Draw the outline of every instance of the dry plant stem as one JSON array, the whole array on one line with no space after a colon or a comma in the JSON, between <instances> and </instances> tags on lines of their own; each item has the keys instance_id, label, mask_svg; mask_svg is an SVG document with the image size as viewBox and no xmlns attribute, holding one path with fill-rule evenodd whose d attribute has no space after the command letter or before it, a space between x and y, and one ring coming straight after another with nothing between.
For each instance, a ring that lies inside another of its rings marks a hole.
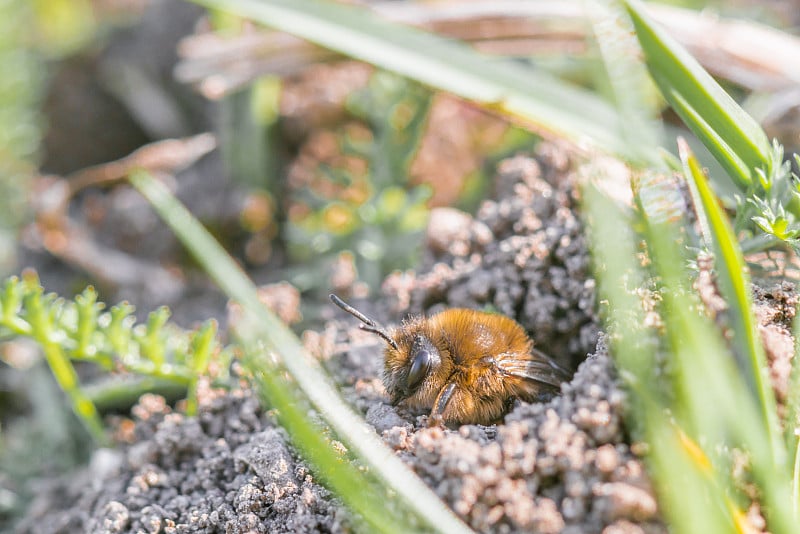
<instances>
[{"instance_id":1,"label":"dry plant stem","mask_svg":"<svg viewBox=\"0 0 800 534\"><path fill-rule=\"evenodd\" d=\"M169 271L153 263L144 261L124 252L101 245L94 240L83 227L67 219L61 228L46 230L43 243L47 251L69 264L89 274L100 283L108 287L143 286L150 285L163 296L165 302L172 302L182 293L184 285L181 279ZM58 237L48 239L47 234Z\"/></svg>"},{"instance_id":2,"label":"dry plant stem","mask_svg":"<svg viewBox=\"0 0 800 534\"><path fill-rule=\"evenodd\" d=\"M93 186L106 186L125 180L130 172L136 169L143 169L153 173L174 174L191 165L216 148L216 140L213 134L205 133L182 139L170 139L156 142L143 146L125 157L115 161L94 166L75 172L67 177L70 196L85 188Z\"/></svg>"},{"instance_id":3,"label":"dry plant stem","mask_svg":"<svg viewBox=\"0 0 800 534\"><path fill-rule=\"evenodd\" d=\"M498 2L440 3L371 2L364 5L387 19L420 27L450 37L470 42L480 51L490 54L527 56L569 52L576 54L585 53L587 34L586 15L580 3L558 3L533 0L507 0ZM697 11L665 6L650 6L650 13L711 72L753 91L773 91L795 87L800 81L794 58L800 57L800 38L751 21L723 20ZM219 99L266 73L289 75L299 72L312 63L336 59L337 55L295 38L277 32L250 31L236 38L222 38L206 33L185 38L178 47L182 59L176 68L176 77L183 82L195 84L203 95L211 99Z\"/></svg>"},{"instance_id":4,"label":"dry plant stem","mask_svg":"<svg viewBox=\"0 0 800 534\"><path fill-rule=\"evenodd\" d=\"M192 164L216 147L216 140L212 134L204 133L189 138L165 140L143 146L124 158L78 171L65 178L55 177L40 178L39 182L43 189L35 200L36 210L36 227L46 250L67 263L89 274L104 285L118 287L134 285L145 287L144 281L155 284L156 291L165 294L165 301L172 301L182 293L183 285L181 279L160 266L144 261L123 252L101 245L93 239L88 229L74 221L67 215L69 202L76 193L88 187L110 186L125 179L128 173L137 168L147 169L152 172L172 174Z\"/></svg>"},{"instance_id":5,"label":"dry plant stem","mask_svg":"<svg viewBox=\"0 0 800 534\"><path fill-rule=\"evenodd\" d=\"M204 33L184 38L178 45L178 54L182 59L175 68L174 75L182 83L193 84L206 99L217 100L246 85L266 72L284 76L291 76L303 71L310 64L328 61L340 57L333 52L311 45L299 38L283 33L251 28L241 35L233 38L212 33Z\"/></svg>"},{"instance_id":6,"label":"dry plant stem","mask_svg":"<svg viewBox=\"0 0 800 534\"><path fill-rule=\"evenodd\" d=\"M729 80L753 91L775 91L796 87L800 82L800 72L797 68L797 59L800 55L800 38L765 25L746 20L720 19L712 14L665 6L652 5L649 10L654 18L666 28L671 35L690 51L705 68L715 75Z\"/></svg>"},{"instance_id":7,"label":"dry plant stem","mask_svg":"<svg viewBox=\"0 0 800 534\"><path fill-rule=\"evenodd\" d=\"M800 82L800 74L795 67L800 50L800 39L765 25L743 20L724 20L709 13L663 5L651 5L648 10L654 19L666 27L670 34L691 51L706 69L752 90L775 90L795 86ZM585 12L581 2L552 3L535 0L504 0L506 1L444 2L424 5L389 2L369 3L372 9L392 20L423 26L444 34L473 41L512 40L524 42L525 38L563 38L569 35L564 29L564 22L572 22L572 37L582 43L585 39ZM508 23L522 18L537 22L536 33L519 35L517 27ZM552 29L553 21L561 19L561 24ZM521 53L530 53L534 51L522 49ZM465 33L454 35L454 29Z\"/></svg>"}]
</instances>

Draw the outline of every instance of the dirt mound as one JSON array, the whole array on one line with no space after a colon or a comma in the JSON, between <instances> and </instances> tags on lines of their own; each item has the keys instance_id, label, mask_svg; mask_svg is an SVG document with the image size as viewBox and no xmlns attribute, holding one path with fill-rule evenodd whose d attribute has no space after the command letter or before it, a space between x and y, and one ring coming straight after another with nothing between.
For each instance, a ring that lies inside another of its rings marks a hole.
<instances>
[{"instance_id":1,"label":"dirt mound","mask_svg":"<svg viewBox=\"0 0 800 534\"><path fill-rule=\"evenodd\" d=\"M200 415L192 419L171 411L159 397L145 396L134 410L137 421L133 443L122 451L98 450L88 468L75 476L48 485L33 504L28 517L18 528L18 532L83 532L106 533L135 532L226 532L230 533L327 532L346 530L347 517L328 491L315 483L312 474L287 445L287 437L261 409L249 391L205 399Z\"/></svg>"},{"instance_id":2,"label":"dirt mound","mask_svg":"<svg viewBox=\"0 0 800 534\"><path fill-rule=\"evenodd\" d=\"M386 279L383 298L353 303L388 324L395 324L407 313L432 313L449 305L498 310L515 318L532 333L538 347L577 370L572 380L562 386L561 395L541 404L518 403L499 426L466 425L456 430L427 427L427 417L391 406L381 383L383 341L357 328L356 321L335 309L322 331L305 333L305 345L324 360L346 397L386 441L465 521L478 531L507 532L625 533L666 532L641 460L623 425L626 397L614 369L594 312L594 283L565 155L551 144L540 149L536 159L516 157L501 164L495 200L485 201L475 218L453 210L436 211L428 234L426 260L419 272L397 274ZM225 395L207 391L201 398L200 416L192 419L173 412L155 396L144 397L134 411L136 423L128 444L115 451L99 450L89 468L66 479L46 482L18 532L338 532L352 529L347 513L288 446L285 435L247 390ZM792 346L789 327L797 297L793 287L782 285L766 290L756 289L756 306L779 391L785 375L781 372Z\"/></svg>"}]
</instances>

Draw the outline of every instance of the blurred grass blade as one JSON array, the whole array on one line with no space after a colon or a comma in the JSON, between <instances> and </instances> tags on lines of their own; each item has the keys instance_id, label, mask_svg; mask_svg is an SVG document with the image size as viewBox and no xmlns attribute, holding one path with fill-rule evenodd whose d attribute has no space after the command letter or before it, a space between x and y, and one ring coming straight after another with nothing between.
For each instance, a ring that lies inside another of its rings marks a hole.
<instances>
[{"instance_id":1,"label":"blurred grass blade","mask_svg":"<svg viewBox=\"0 0 800 534\"><path fill-rule=\"evenodd\" d=\"M604 71L600 85L608 88L609 98L617 110L625 127L622 134L632 151L637 154L638 160L647 162L649 167L665 167L664 159L658 151L658 147L663 145L663 133L656 104L657 98L655 88L640 57L640 50L630 23L619 0L583 0Z\"/></svg>"},{"instance_id":2,"label":"blurred grass blade","mask_svg":"<svg viewBox=\"0 0 800 534\"><path fill-rule=\"evenodd\" d=\"M714 485L715 491L715 496L721 497L722 502L717 505L723 507L734 528L729 530L738 533L748 533L753 530L746 515L734 501L731 497L729 493L723 490L717 479L717 473L714 471L712 463L699 444L686 435L677 425L673 425L673 429L678 438L680 445L685 451L688 458L698 468L698 472L705 474L707 478L707 482ZM681 495L681 499L685 499L685 495Z\"/></svg>"},{"instance_id":3,"label":"blurred grass blade","mask_svg":"<svg viewBox=\"0 0 800 534\"><path fill-rule=\"evenodd\" d=\"M733 337L732 345L740 360L740 367L759 402L765 427L763 430L772 442L776 462L782 462L785 451L779 440L776 402L768 376L768 367L762 344L752 312L753 304L750 295L751 290L747 267L733 229L707 180L699 163L684 140L678 139L679 152L684 168L684 175L688 183L707 246L714 253L717 278L722 295L728 304L728 315Z\"/></svg>"},{"instance_id":4,"label":"blurred grass blade","mask_svg":"<svg viewBox=\"0 0 800 534\"><path fill-rule=\"evenodd\" d=\"M794 460L792 468L792 491L794 512L795 518L800 518L800 447L797 446L797 440L795 440L794 449Z\"/></svg>"},{"instance_id":5,"label":"blurred grass blade","mask_svg":"<svg viewBox=\"0 0 800 534\"><path fill-rule=\"evenodd\" d=\"M698 458L686 447L686 443L678 428L668 423L665 415L651 409L649 415L658 419L649 421L649 440L653 445L651 464L656 472L656 479L659 486L658 491L662 498L662 504L670 519L669 524L677 532L688 534L709 533L729 534L733 532L743 533L748 531L738 529L741 521L727 494L714 479L715 473L710 472L697 462Z\"/></svg>"},{"instance_id":6,"label":"blurred grass blade","mask_svg":"<svg viewBox=\"0 0 800 534\"><path fill-rule=\"evenodd\" d=\"M467 99L491 110L575 141L587 142L607 151L635 159L622 133L624 126L613 109L590 92L561 81L539 70L535 70L507 60L489 59L463 44L412 28L382 20L367 10L322 0L191 0L201 5L231 13L297 36L325 47Z\"/></svg>"},{"instance_id":7,"label":"blurred grass blade","mask_svg":"<svg viewBox=\"0 0 800 534\"><path fill-rule=\"evenodd\" d=\"M250 369L264 386L261 391L287 420L287 428L293 432L292 439L312 459L323 463L317 466L340 497L367 520L377 532L413 532L421 525L443 532L466 532L470 531L416 475L411 472L378 438L372 428L367 426L344 402L317 362L305 350L295 335L270 311L258 301L255 287L235 262L180 202L159 182L142 170L130 175L131 182L148 200L185 246L228 296L240 304L254 326L257 339L249 339L250 343L260 343L260 358L255 359L261 366L271 366L270 371L277 372L269 353L276 354L296 385L291 387L286 379L258 368ZM380 480L385 491L378 490L349 463L340 459L319 435L318 428L307 420L307 412L298 409L304 402L296 386L308 397L311 405L333 429L337 436L368 469L369 474ZM398 505L416 521L391 515L393 505ZM251 357L246 360L252 362L259 353L252 346L245 346Z\"/></svg>"},{"instance_id":8,"label":"blurred grass blade","mask_svg":"<svg viewBox=\"0 0 800 534\"><path fill-rule=\"evenodd\" d=\"M237 325L237 340L244 346L243 366L252 372L254 384L262 398L270 408L276 408L279 424L288 431L293 443L301 450L303 458L311 462L315 474L326 484L353 510L358 511L375 532L393 532L399 534L419 528L419 522L414 522L391 502L387 501L385 491L365 473L359 473L347 457L336 451L326 430L309 420L309 414L314 412L313 408L286 379L285 369L272 360L272 356L261 341L257 321L243 319L243 325Z\"/></svg>"},{"instance_id":9,"label":"blurred grass blade","mask_svg":"<svg viewBox=\"0 0 800 534\"><path fill-rule=\"evenodd\" d=\"M46 84L46 69L43 59L36 49L41 43L40 35L31 29L37 25L34 6L29 0L3 0L0 4L0 89L0 277L4 278L21 267L17 264L19 250L18 243L21 226L28 223L30 204L28 197L37 168L37 164L44 125L43 97Z\"/></svg>"},{"instance_id":10,"label":"blurred grass blade","mask_svg":"<svg viewBox=\"0 0 800 534\"><path fill-rule=\"evenodd\" d=\"M759 125L734 101L688 52L653 23L639 0L625 0L625 5L632 20L652 77L671 106L726 170L741 190L746 190L754 178L754 171L759 168L763 169L770 175L774 164L781 164L772 160L772 151L766 135Z\"/></svg>"},{"instance_id":11,"label":"blurred grass blade","mask_svg":"<svg viewBox=\"0 0 800 534\"><path fill-rule=\"evenodd\" d=\"M631 394L631 428L642 433L635 438L645 440L650 447L647 459L663 511L674 531L679 534L728 534L735 523L729 508L724 505L726 497L719 484L712 483L708 464L697 460L708 456L686 446L686 440L670 420L663 376L657 376L655 367L657 342L653 337L655 329L644 327L647 323L638 290L645 286L645 275L637 258L640 252L637 246L638 238L631 229L631 222L617 205L592 185L586 185L582 191L584 213L591 236L592 252L600 295L608 304L606 323L610 333L611 351Z\"/></svg>"},{"instance_id":12,"label":"blurred grass blade","mask_svg":"<svg viewBox=\"0 0 800 534\"><path fill-rule=\"evenodd\" d=\"M679 244L677 228L674 224L647 220L645 236L650 253L654 274L660 279L662 304L660 310L669 342L675 383L675 400L669 408L678 422L696 442L703 443L705 452L715 464L716 480L723 491L734 491L735 485L730 478L728 461L714 459L723 451L720 447L738 448L748 452L749 471L759 487L762 506L768 510L768 527L772 533L795 533L796 527L791 505L791 484L782 447L769 433L761 406L753 395L741 394L748 386L727 350L722 336L709 317L702 313L690 283L691 276L687 269L685 247Z\"/></svg>"},{"instance_id":13,"label":"blurred grass blade","mask_svg":"<svg viewBox=\"0 0 800 534\"><path fill-rule=\"evenodd\" d=\"M788 534L797 531L791 505L791 481L786 465L776 463L771 441L765 434L760 410L753 396L740 394L747 387L726 349L721 334L709 318L701 313L690 284L691 276L686 267L685 246L678 241L680 222L668 216L642 220L653 274L660 283L660 315L669 345L664 369L655 365L657 341L647 327L638 293L644 279L637 244L641 237L633 232L632 225L640 221L623 215L621 209L591 187L584 188L583 196L601 296L609 302L607 315L614 357L631 388L632 428L640 428L650 448L649 460L657 490L664 504L663 509L675 531L681 533L732 532L742 524L741 513L730 498L737 492L724 451L734 448L745 451L749 459L749 472L758 486L761 505L766 512L770 532Z\"/></svg>"},{"instance_id":14,"label":"blurred grass blade","mask_svg":"<svg viewBox=\"0 0 800 534\"><path fill-rule=\"evenodd\" d=\"M795 315L793 323L794 348L788 393L788 397L786 401L786 419L784 423L785 431L784 436L789 456L793 461L792 467L793 503L795 515L800 519L800 390L800 315L800 303L795 307Z\"/></svg>"}]
</instances>

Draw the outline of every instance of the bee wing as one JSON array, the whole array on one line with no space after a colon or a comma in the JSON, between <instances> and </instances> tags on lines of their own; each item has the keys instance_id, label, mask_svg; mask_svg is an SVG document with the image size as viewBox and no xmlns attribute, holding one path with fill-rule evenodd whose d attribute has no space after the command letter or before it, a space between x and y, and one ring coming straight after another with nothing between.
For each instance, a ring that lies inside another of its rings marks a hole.
<instances>
[{"instance_id":1,"label":"bee wing","mask_svg":"<svg viewBox=\"0 0 800 534\"><path fill-rule=\"evenodd\" d=\"M533 348L530 354L508 353L501 354L495 359L495 364L501 371L510 375L543 383L558 388L562 383L570 378L571 373L559 365L548 356Z\"/></svg>"}]
</instances>

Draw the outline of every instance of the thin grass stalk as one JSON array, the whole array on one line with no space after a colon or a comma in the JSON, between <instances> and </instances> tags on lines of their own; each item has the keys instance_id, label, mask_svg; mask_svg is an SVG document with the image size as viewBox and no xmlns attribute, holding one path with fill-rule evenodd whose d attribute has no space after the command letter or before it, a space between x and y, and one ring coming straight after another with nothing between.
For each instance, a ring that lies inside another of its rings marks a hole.
<instances>
[{"instance_id":1,"label":"thin grass stalk","mask_svg":"<svg viewBox=\"0 0 800 534\"><path fill-rule=\"evenodd\" d=\"M776 400L768 376L768 366L761 339L752 313L753 305L750 295L751 287L747 266L732 227L710 186L700 165L683 139L678 139L680 157L684 166L684 176L688 183L698 217L705 223L701 225L707 246L714 252L716 272L722 294L729 306L727 315L730 319L734 352L740 359L740 365L759 403L764 434L770 439L775 463L785 462L786 450L780 439Z\"/></svg>"},{"instance_id":2,"label":"thin grass stalk","mask_svg":"<svg viewBox=\"0 0 800 534\"><path fill-rule=\"evenodd\" d=\"M297 397L295 391L301 390L314 408L355 455L397 500L416 522L437 531L458 533L470 531L415 474L411 472L377 437L374 432L345 404L317 361L308 354L294 334L270 311L258 299L255 287L235 262L180 202L159 182L142 170L130 175L131 182L148 200L185 246L229 297L238 302L257 326L257 340L270 352L277 355L296 386L287 387L284 380L272 380L272 375L263 378L270 381L270 388L261 388L261 392L287 414L293 409L280 403L287 398ZM328 479L333 487L349 488L354 479L364 481L364 477L342 464L337 472L339 476ZM370 500L362 501L345 492L339 495L354 509L369 519L383 512L369 507ZM308 427L309 423L304 418L293 422L303 431L292 436L301 447L307 451L303 439L314 434ZM373 526L394 531L396 527L385 520ZM323 469L333 467L325 464L317 467ZM259 372L257 368L251 370L254 374Z\"/></svg>"},{"instance_id":3,"label":"thin grass stalk","mask_svg":"<svg viewBox=\"0 0 800 534\"><path fill-rule=\"evenodd\" d=\"M493 111L560 137L635 159L637 155L622 136L624 126L612 108L593 94L542 72L507 61L488 58L465 45L421 30L389 22L364 9L321 0L190 0L200 5L234 14L294 35L324 47L466 99Z\"/></svg>"},{"instance_id":4,"label":"thin grass stalk","mask_svg":"<svg viewBox=\"0 0 800 534\"><path fill-rule=\"evenodd\" d=\"M637 0L624 0L624 4L632 20L651 75L670 105L727 171L741 191L745 191L755 178L755 169L764 169L769 175L778 162L772 161L772 149L764 131L719 85L686 50L653 22L647 14L643 4Z\"/></svg>"}]
</instances>

